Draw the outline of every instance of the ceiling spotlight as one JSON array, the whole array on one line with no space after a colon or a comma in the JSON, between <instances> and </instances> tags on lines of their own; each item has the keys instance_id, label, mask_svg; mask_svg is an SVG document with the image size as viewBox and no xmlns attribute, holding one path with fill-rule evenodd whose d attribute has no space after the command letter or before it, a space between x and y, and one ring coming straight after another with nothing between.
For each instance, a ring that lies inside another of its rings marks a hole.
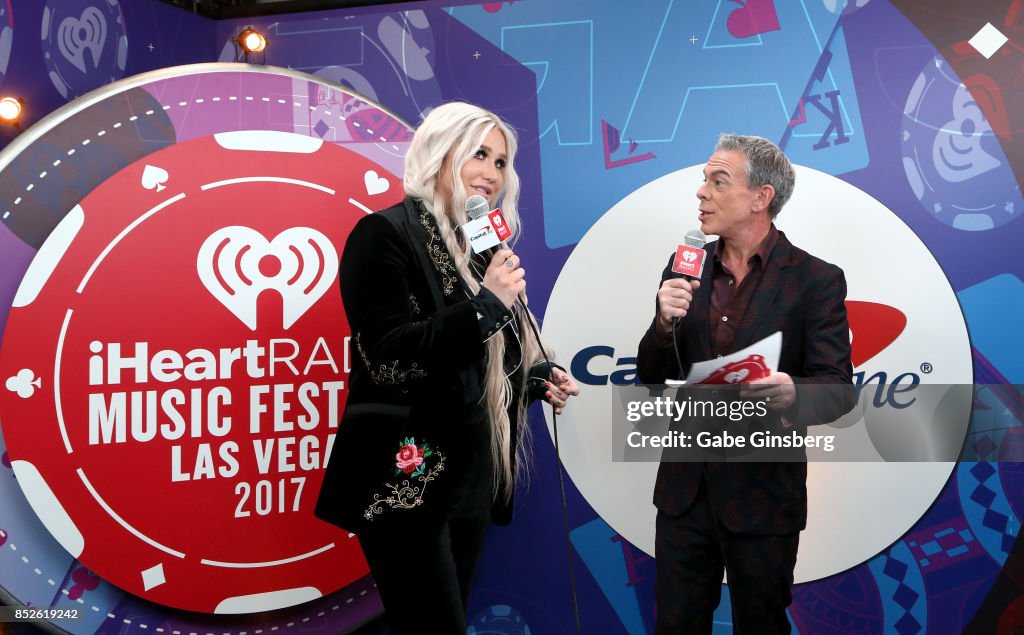
<instances>
[{"instance_id":1,"label":"ceiling spotlight","mask_svg":"<svg viewBox=\"0 0 1024 635\"><path fill-rule=\"evenodd\" d=\"M24 101L18 98L7 96L0 99L0 121L19 127L19 122L24 110Z\"/></svg>"},{"instance_id":2,"label":"ceiling spotlight","mask_svg":"<svg viewBox=\"0 0 1024 635\"><path fill-rule=\"evenodd\" d=\"M246 27L234 39L234 41L244 55L247 62L250 54L263 53L265 62L265 53L267 41L265 36L251 27Z\"/></svg>"}]
</instances>

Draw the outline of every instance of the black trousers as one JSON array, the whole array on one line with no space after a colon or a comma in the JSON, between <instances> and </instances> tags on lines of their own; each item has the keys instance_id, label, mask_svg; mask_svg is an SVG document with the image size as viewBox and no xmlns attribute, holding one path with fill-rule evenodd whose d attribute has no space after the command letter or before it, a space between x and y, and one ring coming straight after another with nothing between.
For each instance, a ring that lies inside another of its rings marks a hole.
<instances>
[{"instance_id":1,"label":"black trousers","mask_svg":"<svg viewBox=\"0 0 1024 635\"><path fill-rule=\"evenodd\" d=\"M433 633L441 635L467 633L466 609L473 579L489 520L487 515L453 516L438 528L390 526L380 529L365 530L358 535L384 606L385 617L394 635Z\"/></svg>"},{"instance_id":2,"label":"black trousers","mask_svg":"<svg viewBox=\"0 0 1024 635\"><path fill-rule=\"evenodd\" d=\"M415 521L403 516L401 510L389 512L374 521L374 525L360 531L358 536L384 606L386 619L393 635L422 635L426 633L442 635L465 635L467 628L466 612L473 579L489 523L492 497L491 460L485 444L488 438L471 439L477 445L463 454L466 462L450 471L455 483L446 514L441 518Z\"/></svg>"},{"instance_id":3,"label":"black trousers","mask_svg":"<svg viewBox=\"0 0 1024 635\"><path fill-rule=\"evenodd\" d=\"M789 634L791 630L786 611L792 600L791 589L800 533L777 535L735 534L718 524L708 497L706 485L702 482L693 506L680 517L670 517L659 510L656 522L656 591L657 613L656 635L697 634L711 635L713 625L713 614L720 601L723 571L726 572L731 597L734 632L741 635Z\"/></svg>"}]
</instances>

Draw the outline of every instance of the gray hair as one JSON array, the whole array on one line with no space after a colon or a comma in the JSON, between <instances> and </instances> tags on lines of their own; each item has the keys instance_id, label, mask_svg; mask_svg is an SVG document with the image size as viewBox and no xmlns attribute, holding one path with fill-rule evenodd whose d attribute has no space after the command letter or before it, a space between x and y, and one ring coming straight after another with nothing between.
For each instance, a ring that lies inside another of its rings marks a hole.
<instances>
[{"instance_id":1,"label":"gray hair","mask_svg":"<svg viewBox=\"0 0 1024 635\"><path fill-rule=\"evenodd\" d=\"M781 149L774 143L762 137L725 133L720 135L715 151L742 151L746 158L746 175L748 187L756 189L763 185L771 185L776 193L769 205L769 216L775 219L792 194L795 184L795 172L790 162Z\"/></svg>"}]
</instances>

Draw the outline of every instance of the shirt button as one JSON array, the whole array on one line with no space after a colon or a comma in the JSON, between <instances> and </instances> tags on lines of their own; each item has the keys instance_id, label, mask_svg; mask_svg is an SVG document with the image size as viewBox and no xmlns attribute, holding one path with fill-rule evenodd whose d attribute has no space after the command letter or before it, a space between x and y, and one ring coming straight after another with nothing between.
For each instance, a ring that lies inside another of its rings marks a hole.
<instances>
[{"instance_id":1,"label":"shirt button","mask_svg":"<svg viewBox=\"0 0 1024 635\"><path fill-rule=\"evenodd\" d=\"M728 322L728 316L723 316L722 319L723 322Z\"/></svg>"},{"instance_id":2,"label":"shirt button","mask_svg":"<svg viewBox=\"0 0 1024 635\"><path fill-rule=\"evenodd\" d=\"M496 322L495 325L495 329L499 329L501 327L501 323L500 322Z\"/></svg>"}]
</instances>

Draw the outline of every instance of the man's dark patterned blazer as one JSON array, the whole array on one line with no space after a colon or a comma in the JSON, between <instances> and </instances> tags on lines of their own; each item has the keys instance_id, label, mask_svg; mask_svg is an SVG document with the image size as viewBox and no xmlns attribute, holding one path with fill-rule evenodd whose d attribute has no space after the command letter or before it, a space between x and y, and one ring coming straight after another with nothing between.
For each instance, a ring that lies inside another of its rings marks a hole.
<instances>
[{"instance_id":1,"label":"man's dark patterned blazer","mask_svg":"<svg viewBox=\"0 0 1024 635\"><path fill-rule=\"evenodd\" d=\"M802 431L806 425L826 423L837 419L853 407L852 372L849 330L845 306L846 286L843 270L794 247L782 233L773 251L735 336L734 349L739 350L780 330L782 334L782 347L778 371L788 373L797 385L798 403L785 413L785 421L775 412L765 424L770 427L793 426ZM807 517L806 462L797 461L768 463L664 462L660 465L653 500L660 511L676 517L685 513L693 501L703 474L716 517L729 531L754 534L782 534L803 530ZM691 363L712 359L709 317L714 256L718 241L707 244L707 263L687 316L678 321L676 336L685 374ZM672 348L659 345L654 331L657 317L638 345L638 377L643 384L658 384L681 375ZM661 280L673 277L670 260Z\"/></svg>"}]
</instances>

